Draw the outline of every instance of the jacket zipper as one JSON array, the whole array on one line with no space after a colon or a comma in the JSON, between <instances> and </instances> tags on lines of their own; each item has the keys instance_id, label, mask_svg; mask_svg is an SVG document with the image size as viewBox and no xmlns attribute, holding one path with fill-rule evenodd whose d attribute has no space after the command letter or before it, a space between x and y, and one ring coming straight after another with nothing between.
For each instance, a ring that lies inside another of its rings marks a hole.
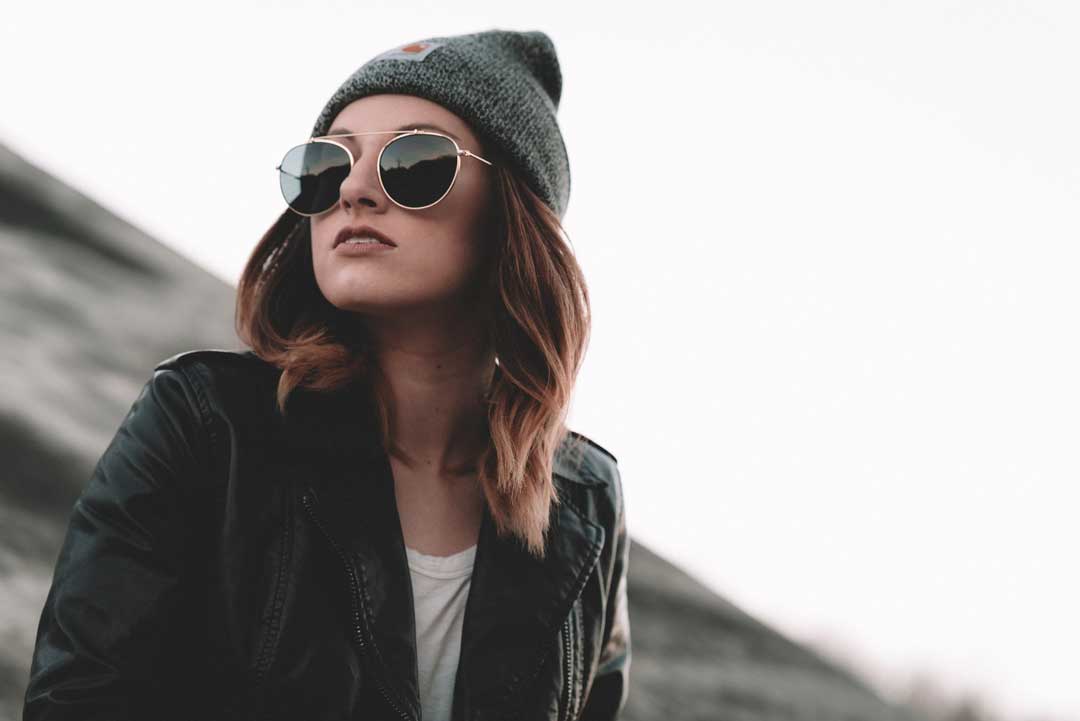
<instances>
[{"instance_id":1,"label":"jacket zipper","mask_svg":"<svg viewBox=\"0 0 1080 721\"><path fill-rule=\"evenodd\" d=\"M326 528L313 507L310 493L303 493L302 501L307 512L317 526L341 558L346 570L346 579L351 595L354 638L366 657L367 651L361 625L361 612L359 583L355 567L347 555ZM376 683L381 693L391 707L395 709L401 717L407 721L411 721L411 716L397 704L376 674Z\"/></svg>"},{"instance_id":2,"label":"jacket zipper","mask_svg":"<svg viewBox=\"0 0 1080 721\"><path fill-rule=\"evenodd\" d=\"M285 533L283 537L279 560L279 567L274 596L273 600L274 608L281 602L284 590L288 559L292 546L292 534L293 522L291 516L291 508L286 503L285 514ZM273 656L271 649L280 629L280 619L274 618L276 627L272 629L273 636L267 639L264 645L256 668L254 686L256 690L260 689Z\"/></svg>"},{"instance_id":3,"label":"jacket zipper","mask_svg":"<svg viewBox=\"0 0 1080 721\"><path fill-rule=\"evenodd\" d=\"M571 689L572 677L572 652L570 636L570 616L568 616L563 625L564 666L566 670L566 676L564 686L565 700L563 705L564 711L562 717L562 721L568 721L571 711L570 706L572 699Z\"/></svg>"},{"instance_id":4,"label":"jacket zipper","mask_svg":"<svg viewBox=\"0 0 1080 721\"><path fill-rule=\"evenodd\" d=\"M584 586L578 589L574 595L571 607L571 616L574 612L574 607L584 590ZM509 719L516 719L520 717L522 709L518 708L511 712ZM566 688L570 687L572 669L568 663ZM534 676L539 667L543 665L545 656L541 654L535 670L530 677ZM567 623L569 623L571 617L570 614L564 622L564 630ZM570 648L564 641L564 648ZM571 650L566 652L569 659ZM568 700L572 700L573 697L568 695ZM598 550L595 555L600 555ZM593 559L594 564L596 559Z\"/></svg>"},{"instance_id":5,"label":"jacket zipper","mask_svg":"<svg viewBox=\"0 0 1080 721\"><path fill-rule=\"evenodd\" d=\"M563 643L566 672L564 685L565 691L565 697L559 717L559 721L569 721L571 714L570 704L573 700L572 690L573 670L573 653L571 643L569 639L569 631L573 609L572 605L571 613L563 623L562 628ZM517 708L512 711L507 718L512 720L520 717L523 709ZM540 665L543 665L543 656L541 656ZM575 596L575 605L578 598Z\"/></svg>"}]
</instances>

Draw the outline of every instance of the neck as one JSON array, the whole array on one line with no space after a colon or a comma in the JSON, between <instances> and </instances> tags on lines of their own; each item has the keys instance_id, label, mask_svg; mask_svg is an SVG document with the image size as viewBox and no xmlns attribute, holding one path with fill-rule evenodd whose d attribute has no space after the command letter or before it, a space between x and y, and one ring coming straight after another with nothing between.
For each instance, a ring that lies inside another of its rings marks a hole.
<instances>
[{"instance_id":1,"label":"neck","mask_svg":"<svg viewBox=\"0 0 1080 721\"><path fill-rule=\"evenodd\" d=\"M476 317L459 316L457 320L441 314L434 318L398 318L391 322L381 320L372 326L376 360L385 383L386 400L390 408L390 453L412 470L427 476L451 480L474 471L476 457L488 444L487 411L483 396L494 370L494 353L489 347L485 328Z\"/></svg>"}]
</instances>

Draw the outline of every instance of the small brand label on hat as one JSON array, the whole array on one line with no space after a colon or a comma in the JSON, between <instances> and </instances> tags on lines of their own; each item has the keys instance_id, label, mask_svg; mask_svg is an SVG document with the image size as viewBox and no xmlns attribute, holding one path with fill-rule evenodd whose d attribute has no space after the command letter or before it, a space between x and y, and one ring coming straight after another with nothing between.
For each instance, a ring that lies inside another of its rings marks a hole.
<instances>
[{"instance_id":1,"label":"small brand label on hat","mask_svg":"<svg viewBox=\"0 0 1080 721\"><path fill-rule=\"evenodd\" d=\"M375 62L388 59L399 60L404 60L417 62L422 61L432 52L444 43L429 41L419 41L396 47L380 54L370 60L370 62Z\"/></svg>"}]
</instances>

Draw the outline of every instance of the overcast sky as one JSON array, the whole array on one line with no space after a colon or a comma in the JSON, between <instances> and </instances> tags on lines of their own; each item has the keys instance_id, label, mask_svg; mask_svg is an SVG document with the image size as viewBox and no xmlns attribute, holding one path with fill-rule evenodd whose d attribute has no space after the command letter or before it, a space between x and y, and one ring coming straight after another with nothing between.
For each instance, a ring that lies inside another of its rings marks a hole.
<instances>
[{"instance_id":1,"label":"overcast sky","mask_svg":"<svg viewBox=\"0 0 1080 721\"><path fill-rule=\"evenodd\" d=\"M1075 2L790 2L538 3L181 3L20 3L5 8L0 30L3 77L0 140L232 284L256 241L283 207L274 168L287 148L304 140L328 95L365 59L411 40L489 29L544 30L555 40L565 88L559 114L571 161L572 192L565 224L590 284L595 325L569 424L615 452L624 478L630 533L784 633L850 655L887 694L918 672L937 674L955 692L972 691L1007 713L1080 719L1078 529L1080 366L1077 191L1080 187L1080 15Z\"/></svg>"}]
</instances>

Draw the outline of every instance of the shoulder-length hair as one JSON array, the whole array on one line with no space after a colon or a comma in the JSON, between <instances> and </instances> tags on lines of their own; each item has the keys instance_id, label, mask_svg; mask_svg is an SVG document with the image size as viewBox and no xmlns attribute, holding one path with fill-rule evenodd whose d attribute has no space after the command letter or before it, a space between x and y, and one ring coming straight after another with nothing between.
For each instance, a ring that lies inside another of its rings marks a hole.
<instances>
[{"instance_id":1,"label":"shoulder-length hair","mask_svg":"<svg viewBox=\"0 0 1080 721\"><path fill-rule=\"evenodd\" d=\"M542 559L551 506L560 502L552 478L555 454L565 442L580 459L581 445L564 424L590 332L590 306L586 282L558 217L496 153L496 178L492 202L492 241L486 281L477 291L491 295L483 306L491 309L489 335L497 360L485 395L489 443L476 460L475 471L499 535L515 534L532 554ZM316 284L311 255L310 219L286 209L255 246L238 283L235 319L236 332L258 357L281 369L277 390L277 406L284 416L289 395L297 387L328 393L360 380L372 392L382 447L393 448L389 432L392 411L377 364L371 361L369 339L353 313L337 308L325 298Z\"/></svg>"}]
</instances>

